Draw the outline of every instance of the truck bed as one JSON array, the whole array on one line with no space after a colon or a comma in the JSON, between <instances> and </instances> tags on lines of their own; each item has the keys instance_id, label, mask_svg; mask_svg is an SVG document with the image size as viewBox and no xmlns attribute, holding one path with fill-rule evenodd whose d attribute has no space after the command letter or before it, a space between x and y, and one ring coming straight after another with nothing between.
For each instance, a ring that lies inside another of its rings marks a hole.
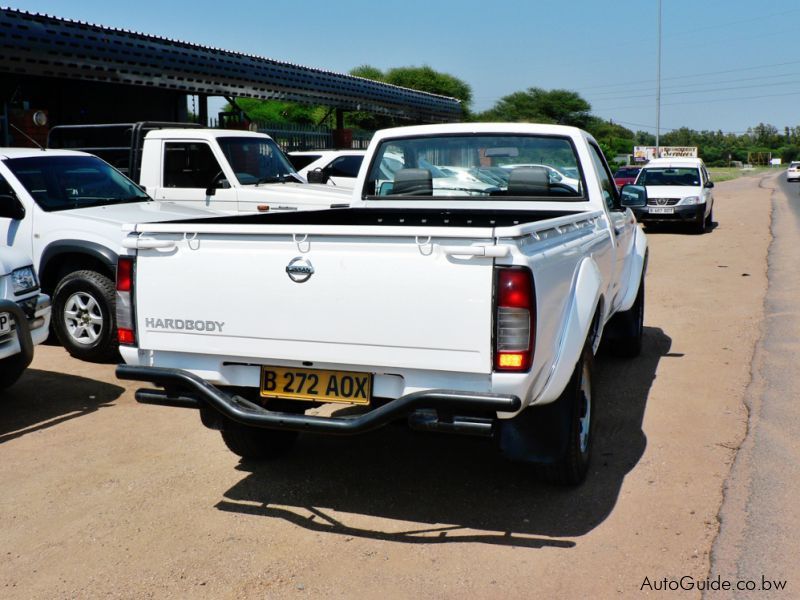
<instances>
[{"instance_id":1,"label":"truck bed","mask_svg":"<svg viewBox=\"0 0 800 600\"><path fill-rule=\"evenodd\" d=\"M575 213L566 211L530 210L511 211L507 210L469 209L456 210L391 208L336 208L327 210L257 214L237 216L223 216L207 219L193 219L176 221L172 223L186 224L199 223L204 225L225 224L251 225L255 224L274 225L315 225L362 226L424 226L435 227L444 226L473 228L490 227L504 227L536 222L568 215Z\"/></svg>"}]
</instances>

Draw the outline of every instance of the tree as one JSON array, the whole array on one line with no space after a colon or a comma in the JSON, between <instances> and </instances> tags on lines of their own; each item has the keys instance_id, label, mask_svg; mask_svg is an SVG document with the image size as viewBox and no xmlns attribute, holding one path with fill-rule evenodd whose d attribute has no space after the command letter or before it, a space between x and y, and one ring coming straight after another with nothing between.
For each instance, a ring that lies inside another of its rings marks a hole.
<instances>
[{"instance_id":1,"label":"tree","mask_svg":"<svg viewBox=\"0 0 800 600\"><path fill-rule=\"evenodd\" d=\"M350 75L367 79L379 81L384 81L385 76L383 72L379 69L370 65L365 64L354 68L350 70Z\"/></svg>"},{"instance_id":2,"label":"tree","mask_svg":"<svg viewBox=\"0 0 800 600\"><path fill-rule=\"evenodd\" d=\"M500 99L493 108L479 115L476 120L483 121L556 123L584 127L589 120L591 105L576 92L558 89L549 91L540 88L532 87L527 90L513 93Z\"/></svg>"},{"instance_id":3,"label":"tree","mask_svg":"<svg viewBox=\"0 0 800 600\"><path fill-rule=\"evenodd\" d=\"M356 76L430 93L456 98L460 100L464 118L468 118L469 110L472 100L472 91L469 84L449 74L437 71L427 65L420 67L413 66L392 68L385 73L378 68L365 64L351 70L350 74ZM363 112L350 113L347 120L349 124L366 129L376 129L400 124L393 118Z\"/></svg>"},{"instance_id":4,"label":"tree","mask_svg":"<svg viewBox=\"0 0 800 600\"><path fill-rule=\"evenodd\" d=\"M462 110L465 116L469 115L470 108L472 101L472 91L469 84L449 74L437 71L426 65L421 67L399 67L390 69L385 76L385 81L390 84L454 98L461 101Z\"/></svg>"},{"instance_id":5,"label":"tree","mask_svg":"<svg viewBox=\"0 0 800 600\"><path fill-rule=\"evenodd\" d=\"M243 110L251 121L256 121L308 124L316 124L324 114L324 109L320 107L296 103L271 100L262 100L250 98L237 98L236 105ZM233 107L226 105L225 110L230 111Z\"/></svg>"}]
</instances>

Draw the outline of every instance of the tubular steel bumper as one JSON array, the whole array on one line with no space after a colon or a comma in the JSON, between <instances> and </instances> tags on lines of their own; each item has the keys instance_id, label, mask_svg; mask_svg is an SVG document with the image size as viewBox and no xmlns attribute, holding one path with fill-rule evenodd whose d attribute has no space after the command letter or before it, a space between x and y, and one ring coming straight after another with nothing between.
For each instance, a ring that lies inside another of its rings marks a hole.
<instances>
[{"instance_id":1,"label":"tubular steel bumper","mask_svg":"<svg viewBox=\"0 0 800 600\"><path fill-rule=\"evenodd\" d=\"M490 412L515 412L522 406L518 396L476 393L448 390L429 390L413 393L393 400L357 416L347 417L326 417L271 411L237 395L227 393L186 370L130 365L119 365L116 370L118 379L144 381L163 386L165 390L139 389L134 396L139 403L190 408L210 407L229 419L244 425L261 428L344 435L358 434L373 430L421 409L432 409L458 413L475 414Z\"/></svg>"},{"instance_id":2,"label":"tubular steel bumper","mask_svg":"<svg viewBox=\"0 0 800 600\"><path fill-rule=\"evenodd\" d=\"M0 300L0 313L9 313L15 321L15 330L20 346L20 353L23 358L26 367L30 364L33 358L34 347L27 318L22 309L14 302L10 300Z\"/></svg>"}]
</instances>

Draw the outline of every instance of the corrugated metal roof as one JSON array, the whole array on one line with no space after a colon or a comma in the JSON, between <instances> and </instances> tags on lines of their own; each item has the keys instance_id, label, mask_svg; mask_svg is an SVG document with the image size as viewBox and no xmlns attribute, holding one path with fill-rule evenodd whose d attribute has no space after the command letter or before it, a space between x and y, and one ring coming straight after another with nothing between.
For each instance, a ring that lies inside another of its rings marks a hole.
<instances>
[{"instance_id":1,"label":"corrugated metal roof","mask_svg":"<svg viewBox=\"0 0 800 600\"><path fill-rule=\"evenodd\" d=\"M460 102L455 99L334 72L157 36L9 8L0 8L0 72L33 76L56 77L178 90L184 93L286 100L323 105L349 110L360 110L432 122L459 121L462 115Z\"/></svg>"}]
</instances>

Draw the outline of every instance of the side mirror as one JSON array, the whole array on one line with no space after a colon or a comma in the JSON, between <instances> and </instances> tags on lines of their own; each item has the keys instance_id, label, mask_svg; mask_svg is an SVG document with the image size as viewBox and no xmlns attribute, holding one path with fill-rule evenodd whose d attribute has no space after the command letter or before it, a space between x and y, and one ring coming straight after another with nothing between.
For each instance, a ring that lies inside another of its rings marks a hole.
<instances>
[{"instance_id":1,"label":"side mirror","mask_svg":"<svg viewBox=\"0 0 800 600\"><path fill-rule=\"evenodd\" d=\"M712 181L707 181L704 186L704 187L709 188L713 188L714 186L714 182Z\"/></svg>"},{"instance_id":2,"label":"side mirror","mask_svg":"<svg viewBox=\"0 0 800 600\"><path fill-rule=\"evenodd\" d=\"M647 204L647 192L645 187L631 184L628 184L623 186L620 192L620 203L622 207L637 208L645 207Z\"/></svg>"},{"instance_id":3,"label":"side mirror","mask_svg":"<svg viewBox=\"0 0 800 600\"><path fill-rule=\"evenodd\" d=\"M318 168L308 172L306 176L308 183L321 184L326 184L329 179L329 175L322 169Z\"/></svg>"},{"instance_id":4,"label":"side mirror","mask_svg":"<svg viewBox=\"0 0 800 600\"><path fill-rule=\"evenodd\" d=\"M217 189L230 187L230 186L223 172L221 171L214 176L209 185L206 189L205 192L207 196L214 196Z\"/></svg>"},{"instance_id":5,"label":"side mirror","mask_svg":"<svg viewBox=\"0 0 800 600\"><path fill-rule=\"evenodd\" d=\"M18 198L9 194L2 194L0 197L0 218L9 218L13 220L22 220L26 213L24 206L21 203Z\"/></svg>"}]
</instances>

